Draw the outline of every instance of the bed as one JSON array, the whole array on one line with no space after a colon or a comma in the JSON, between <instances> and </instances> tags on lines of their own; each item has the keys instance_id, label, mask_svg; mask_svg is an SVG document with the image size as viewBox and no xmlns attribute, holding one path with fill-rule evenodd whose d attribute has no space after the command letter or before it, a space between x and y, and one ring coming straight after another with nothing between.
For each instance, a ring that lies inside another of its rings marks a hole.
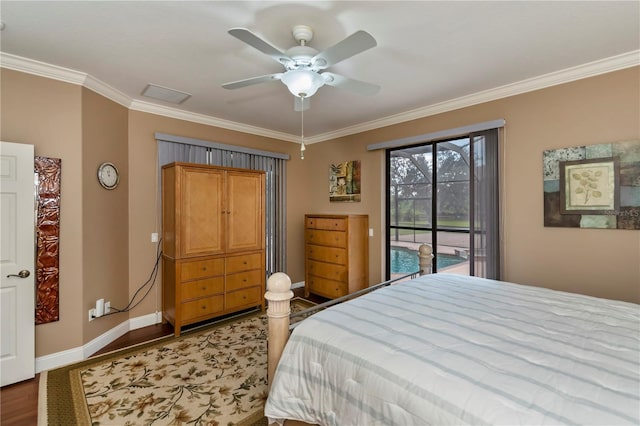
<instances>
[{"instance_id":1,"label":"bed","mask_svg":"<svg viewBox=\"0 0 640 426\"><path fill-rule=\"evenodd\" d=\"M287 342L269 339L269 356L274 365L269 372L270 390L264 411L269 421L282 423L285 418L321 425L532 424L640 424L640 305L473 277L438 273L391 285L316 313L301 322L292 332ZM286 296L282 296L280 308L269 301L277 322L284 318ZM284 295L283 284L272 288Z\"/></svg>"}]
</instances>

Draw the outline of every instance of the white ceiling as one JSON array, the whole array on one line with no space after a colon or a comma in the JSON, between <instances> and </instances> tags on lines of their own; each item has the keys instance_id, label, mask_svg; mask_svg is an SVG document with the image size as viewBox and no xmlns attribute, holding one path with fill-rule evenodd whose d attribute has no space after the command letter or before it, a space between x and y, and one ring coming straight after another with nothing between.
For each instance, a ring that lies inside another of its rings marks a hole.
<instances>
[{"instance_id":1,"label":"white ceiling","mask_svg":"<svg viewBox=\"0 0 640 426\"><path fill-rule=\"evenodd\" d=\"M305 135L311 142L389 124L590 75L640 64L640 1L584 1L550 2L530 1L472 2L400 1L314 1L300 2L244 1L142 1L124 2L102 1L61 2L1 1L0 18L5 25L0 38L3 66L43 74L66 74L51 64L89 75L83 84L104 91L132 109L154 111L295 141L300 135L300 113L293 111L293 97L279 81L232 90L222 89L222 83L283 71L282 67L272 59L226 33L232 27L247 27L284 51L295 44L290 32L295 24L311 25L316 35L309 44L320 52L358 30L366 30L377 40L378 46L330 67L329 71L382 86L379 93L370 98L325 85L311 99L311 109L304 114ZM164 103L140 96L148 82L194 95L181 105Z\"/></svg>"}]
</instances>

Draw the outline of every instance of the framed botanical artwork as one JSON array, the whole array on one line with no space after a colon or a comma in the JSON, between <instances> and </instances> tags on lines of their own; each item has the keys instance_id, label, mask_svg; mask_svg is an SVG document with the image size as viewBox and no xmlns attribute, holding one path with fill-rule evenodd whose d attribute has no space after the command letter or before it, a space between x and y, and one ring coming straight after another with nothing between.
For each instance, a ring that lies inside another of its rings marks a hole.
<instances>
[{"instance_id":1,"label":"framed botanical artwork","mask_svg":"<svg viewBox=\"0 0 640 426\"><path fill-rule=\"evenodd\" d=\"M629 140L546 150L543 153L544 226L552 227L592 228L609 229L640 230L640 140Z\"/></svg>"},{"instance_id":2,"label":"framed botanical artwork","mask_svg":"<svg viewBox=\"0 0 640 426\"><path fill-rule=\"evenodd\" d=\"M361 202L361 195L360 191L361 187L360 161L356 160L333 164L330 165L329 176L329 196L331 202Z\"/></svg>"},{"instance_id":3,"label":"framed botanical artwork","mask_svg":"<svg viewBox=\"0 0 640 426\"><path fill-rule=\"evenodd\" d=\"M560 214L608 215L619 210L620 202L619 159L615 157L586 159L571 161L563 161L559 162L560 174Z\"/></svg>"}]
</instances>

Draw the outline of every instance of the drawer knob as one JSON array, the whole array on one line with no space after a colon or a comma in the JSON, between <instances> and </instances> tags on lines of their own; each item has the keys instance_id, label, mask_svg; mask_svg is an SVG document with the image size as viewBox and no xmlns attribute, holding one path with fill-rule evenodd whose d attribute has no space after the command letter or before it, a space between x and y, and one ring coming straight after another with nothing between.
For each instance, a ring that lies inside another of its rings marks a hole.
<instances>
[{"instance_id":1,"label":"drawer knob","mask_svg":"<svg viewBox=\"0 0 640 426\"><path fill-rule=\"evenodd\" d=\"M208 269L205 267L203 267L202 270L205 271Z\"/></svg>"},{"instance_id":2,"label":"drawer knob","mask_svg":"<svg viewBox=\"0 0 640 426\"><path fill-rule=\"evenodd\" d=\"M242 264L247 265L248 262L246 260L242 262L244 263Z\"/></svg>"},{"instance_id":3,"label":"drawer knob","mask_svg":"<svg viewBox=\"0 0 640 426\"><path fill-rule=\"evenodd\" d=\"M201 308L201 309L206 310L206 306L204 304Z\"/></svg>"},{"instance_id":4,"label":"drawer knob","mask_svg":"<svg viewBox=\"0 0 640 426\"><path fill-rule=\"evenodd\" d=\"M245 295L243 295L243 299L246 299L248 297Z\"/></svg>"},{"instance_id":5,"label":"drawer knob","mask_svg":"<svg viewBox=\"0 0 640 426\"><path fill-rule=\"evenodd\" d=\"M247 279L245 278L244 277L243 282L247 282Z\"/></svg>"},{"instance_id":6,"label":"drawer knob","mask_svg":"<svg viewBox=\"0 0 640 426\"><path fill-rule=\"evenodd\" d=\"M202 289L203 291L206 290L206 286L202 286Z\"/></svg>"}]
</instances>

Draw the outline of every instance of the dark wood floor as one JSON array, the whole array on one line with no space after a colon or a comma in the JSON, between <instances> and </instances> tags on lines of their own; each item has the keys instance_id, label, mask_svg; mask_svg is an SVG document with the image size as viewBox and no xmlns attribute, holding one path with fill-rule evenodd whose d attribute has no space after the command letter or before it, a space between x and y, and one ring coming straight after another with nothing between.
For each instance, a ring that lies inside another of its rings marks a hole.
<instances>
[{"instance_id":1,"label":"dark wood floor","mask_svg":"<svg viewBox=\"0 0 640 426\"><path fill-rule=\"evenodd\" d=\"M38 395L39 373L35 378L0 388L0 426L30 426L37 425L37 411ZM165 336L173 334L173 328L168 324L158 324L131 331L112 342L93 355L98 355ZM318 304L327 300L313 295L309 298ZM303 297L303 289L297 289L293 291L296 297Z\"/></svg>"},{"instance_id":2,"label":"dark wood floor","mask_svg":"<svg viewBox=\"0 0 640 426\"><path fill-rule=\"evenodd\" d=\"M0 425L5 426L26 426L37 425L37 410L39 375L38 373L35 378L0 388ZM167 324L158 324L131 331L117 339L93 355L97 355L119 349L167 335L173 334L173 327Z\"/></svg>"}]
</instances>

